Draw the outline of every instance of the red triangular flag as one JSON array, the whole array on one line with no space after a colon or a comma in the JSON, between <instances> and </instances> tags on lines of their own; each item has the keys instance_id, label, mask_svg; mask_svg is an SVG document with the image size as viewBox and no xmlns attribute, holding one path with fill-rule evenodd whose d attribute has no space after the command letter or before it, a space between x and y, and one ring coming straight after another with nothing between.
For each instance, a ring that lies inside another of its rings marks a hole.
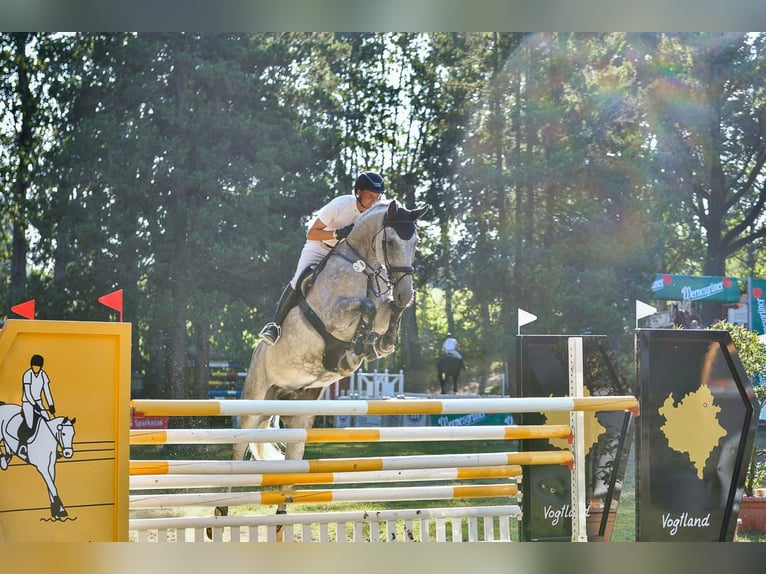
<instances>
[{"instance_id":1,"label":"red triangular flag","mask_svg":"<svg viewBox=\"0 0 766 574\"><path fill-rule=\"evenodd\" d=\"M35 299L24 302L11 307L11 311L27 319L33 320L35 315Z\"/></svg>"},{"instance_id":2,"label":"red triangular flag","mask_svg":"<svg viewBox=\"0 0 766 574\"><path fill-rule=\"evenodd\" d=\"M98 298L98 302L106 306L119 312L120 314L120 321L122 321L123 303L123 289L120 289L102 296Z\"/></svg>"}]
</instances>

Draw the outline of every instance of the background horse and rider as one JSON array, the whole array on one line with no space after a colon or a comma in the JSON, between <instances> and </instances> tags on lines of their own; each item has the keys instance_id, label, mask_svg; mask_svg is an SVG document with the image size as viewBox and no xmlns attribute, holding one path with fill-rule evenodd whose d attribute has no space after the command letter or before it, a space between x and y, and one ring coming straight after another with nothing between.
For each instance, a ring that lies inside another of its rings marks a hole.
<instances>
[{"instance_id":1,"label":"background horse and rider","mask_svg":"<svg viewBox=\"0 0 766 574\"><path fill-rule=\"evenodd\" d=\"M442 346L442 354L437 361L437 372L442 395L446 392L445 388L448 381L452 380L453 393L457 394L457 386L459 374L465 367L459 343L451 331L447 334Z\"/></svg>"},{"instance_id":2,"label":"background horse and rider","mask_svg":"<svg viewBox=\"0 0 766 574\"><path fill-rule=\"evenodd\" d=\"M413 267L418 241L416 222L428 209L428 205L410 210L393 200L378 204L361 214L348 236L337 244L312 274L298 286L300 301L287 314L282 325L282 335L273 346L261 341L254 349L243 388L242 399L317 400L326 387L355 371L365 359L378 359L394 352L400 316L412 302L414 294ZM257 459L302 459L304 452L304 443L287 443L284 453L271 444L255 443L250 445L250 454ZM270 416L251 416L240 417L241 428L265 428L278 423ZM311 428L315 416L281 416L281 423L288 428ZM233 457L240 460L245 456L247 445L236 444ZM218 508L217 513L226 513L226 509Z\"/></svg>"},{"instance_id":3,"label":"background horse and rider","mask_svg":"<svg viewBox=\"0 0 766 574\"><path fill-rule=\"evenodd\" d=\"M49 497L51 517L57 521L67 517L68 513L60 499L55 482L56 476L56 463L59 456L69 459L74 455L73 445L76 419L63 416L48 418L48 413L37 413L33 425L32 434L27 443L26 453L19 454L19 430L23 422L21 405L0 402L0 453L0 470L7 470L14 455L36 469L45 483Z\"/></svg>"},{"instance_id":4,"label":"background horse and rider","mask_svg":"<svg viewBox=\"0 0 766 574\"><path fill-rule=\"evenodd\" d=\"M448 384L451 380L452 386L452 393L457 395L458 382L459 376L464 367L463 358L445 354L440 356L437 361L437 372L441 393L445 395L448 391Z\"/></svg>"}]
</instances>

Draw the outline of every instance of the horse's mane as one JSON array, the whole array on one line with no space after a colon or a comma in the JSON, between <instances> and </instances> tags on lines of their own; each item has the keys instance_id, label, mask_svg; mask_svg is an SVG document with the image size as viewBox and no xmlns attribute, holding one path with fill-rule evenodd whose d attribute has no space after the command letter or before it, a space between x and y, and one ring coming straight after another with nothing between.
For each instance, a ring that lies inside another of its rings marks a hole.
<instances>
[{"instance_id":1,"label":"horse's mane","mask_svg":"<svg viewBox=\"0 0 766 574\"><path fill-rule=\"evenodd\" d=\"M352 232L352 234L355 230L357 235L361 235L361 232L374 233L381 224L382 226L382 219L384 218L390 204L393 200L389 200L387 201L382 201L376 204L362 213L356 223Z\"/></svg>"},{"instance_id":2,"label":"horse's mane","mask_svg":"<svg viewBox=\"0 0 766 574\"><path fill-rule=\"evenodd\" d=\"M391 199L379 202L361 214L360 221L373 218L379 214L379 212L385 213L390 205L395 200Z\"/></svg>"}]
</instances>

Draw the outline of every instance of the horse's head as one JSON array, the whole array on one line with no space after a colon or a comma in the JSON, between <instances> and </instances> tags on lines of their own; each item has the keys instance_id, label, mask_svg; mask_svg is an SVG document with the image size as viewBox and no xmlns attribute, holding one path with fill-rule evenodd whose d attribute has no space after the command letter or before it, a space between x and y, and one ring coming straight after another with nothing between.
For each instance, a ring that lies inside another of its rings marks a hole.
<instances>
[{"instance_id":1,"label":"horse's head","mask_svg":"<svg viewBox=\"0 0 766 574\"><path fill-rule=\"evenodd\" d=\"M72 419L65 417L59 417L50 422L55 422L55 437L61 449L63 457L68 459L74 455L73 442L75 431L74 425L76 421L76 417Z\"/></svg>"},{"instance_id":2,"label":"horse's head","mask_svg":"<svg viewBox=\"0 0 766 574\"><path fill-rule=\"evenodd\" d=\"M407 209L394 200L389 203L382 220L382 226L375 236L375 250L379 259L383 264L393 285L392 290L392 296L395 305L401 308L408 306L412 301L414 293L413 275L414 271L414 260L419 239L416 228L416 221L430 209L428 205L411 210Z\"/></svg>"}]
</instances>

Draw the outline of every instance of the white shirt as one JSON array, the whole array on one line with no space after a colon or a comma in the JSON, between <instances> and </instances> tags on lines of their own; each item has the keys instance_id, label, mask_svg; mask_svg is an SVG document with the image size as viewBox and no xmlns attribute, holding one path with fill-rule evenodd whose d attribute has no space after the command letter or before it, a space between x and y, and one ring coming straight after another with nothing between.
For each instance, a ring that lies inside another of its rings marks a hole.
<instances>
[{"instance_id":1,"label":"white shirt","mask_svg":"<svg viewBox=\"0 0 766 574\"><path fill-rule=\"evenodd\" d=\"M357 221L361 214L358 208L356 196L351 194L336 197L318 211L316 215L309 224L310 229L318 218L325 226L329 230L334 230L342 228ZM337 239L327 239L322 242L331 246L337 243Z\"/></svg>"},{"instance_id":2,"label":"white shirt","mask_svg":"<svg viewBox=\"0 0 766 574\"><path fill-rule=\"evenodd\" d=\"M452 337L445 339L443 346L444 351L447 355L457 350L458 343L456 339Z\"/></svg>"},{"instance_id":3,"label":"white shirt","mask_svg":"<svg viewBox=\"0 0 766 574\"><path fill-rule=\"evenodd\" d=\"M357 200L354 193L336 197L319 210L309 223L308 230L319 220L324 223L327 230L336 230L356 222L361 215L357 205ZM318 263L326 256L329 251L338 241L334 238L322 240L306 240L297 264L295 273L290 282L293 288L297 288L297 282L304 269L313 264Z\"/></svg>"}]
</instances>

